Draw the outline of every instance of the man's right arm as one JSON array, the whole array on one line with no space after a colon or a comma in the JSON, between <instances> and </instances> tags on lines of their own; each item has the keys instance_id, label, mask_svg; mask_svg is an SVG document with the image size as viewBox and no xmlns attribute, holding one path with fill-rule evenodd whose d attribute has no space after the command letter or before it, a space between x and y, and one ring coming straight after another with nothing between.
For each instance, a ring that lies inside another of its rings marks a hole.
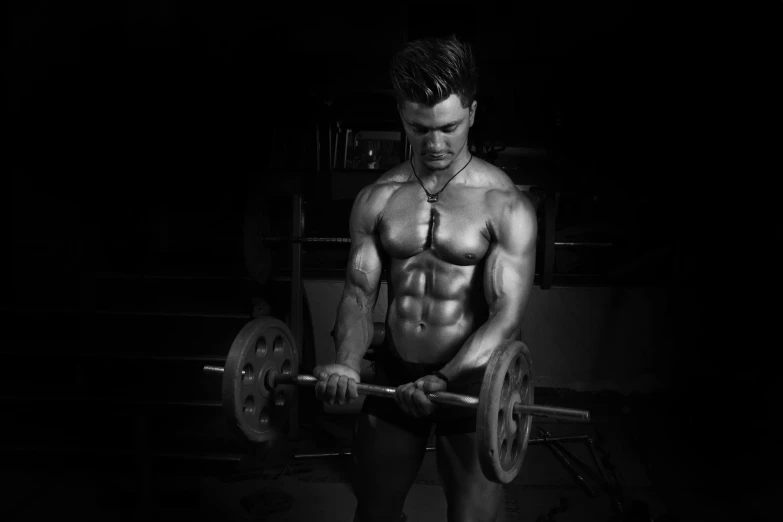
<instances>
[{"instance_id":1,"label":"man's right arm","mask_svg":"<svg viewBox=\"0 0 783 522\"><path fill-rule=\"evenodd\" d=\"M373 311L378 296L382 267L380 240L376 230L379 215L381 211L377 185L372 185L362 189L354 202L350 219L351 247L343 293L338 306L335 330L336 356L335 363L346 365L359 373L362 359L371 343L373 332Z\"/></svg>"},{"instance_id":2,"label":"man's right arm","mask_svg":"<svg viewBox=\"0 0 783 522\"><path fill-rule=\"evenodd\" d=\"M358 397L357 384L360 380L361 361L371 342L373 331L372 313L378 296L382 266L379 240L376 230L381 205L377 194L378 186L372 185L363 189L355 199L350 220L351 249L346 274L345 287L338 307L335 331L336 355L335 363L316 367L313 373L319 380L315 388L316 397L330 404L350 403Z\"/></svg>"}]
</instances>

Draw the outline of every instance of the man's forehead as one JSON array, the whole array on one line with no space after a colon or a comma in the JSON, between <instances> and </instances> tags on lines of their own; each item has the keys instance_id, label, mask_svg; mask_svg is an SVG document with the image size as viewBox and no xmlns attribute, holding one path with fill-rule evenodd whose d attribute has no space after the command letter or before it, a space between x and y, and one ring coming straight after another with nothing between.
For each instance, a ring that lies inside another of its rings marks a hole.
<instances>
[{"instance_id":1,"label":"man's forehead","mask_svg":"<svg viewBox=\"0 0 783 522\"><path fill-rule=\"evenodd\" d=\"M442 124L461 119L469 112L469 108L463 108L460 98L453 93L450 97L438 103L433 106L429 106L423 103L418 103L406 100L401 106L402 115L411 122L432 123Z\"/></svg>"}]
</instances>

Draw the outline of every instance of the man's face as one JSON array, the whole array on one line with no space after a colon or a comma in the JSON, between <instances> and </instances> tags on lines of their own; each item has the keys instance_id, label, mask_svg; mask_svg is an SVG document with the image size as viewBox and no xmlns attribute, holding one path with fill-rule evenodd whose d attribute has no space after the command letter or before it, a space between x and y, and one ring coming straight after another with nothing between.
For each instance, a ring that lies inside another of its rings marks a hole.
<instances>
[{"instance_id":1,"label":"man's face","mask_svg":"<svg viewBox=\"0 0 783 522\"><path fill-rule=\"evenodd\" d=\"M469 129L474 123L475 111L478 102L474 101L470 107L464 109L458 95L453 95L432 107L406 100L399 108L400 115L407 135L415 156L418 156L429 170L436 171L447 169L464 148L467 142Z\"/></svg>"}]
</instances>

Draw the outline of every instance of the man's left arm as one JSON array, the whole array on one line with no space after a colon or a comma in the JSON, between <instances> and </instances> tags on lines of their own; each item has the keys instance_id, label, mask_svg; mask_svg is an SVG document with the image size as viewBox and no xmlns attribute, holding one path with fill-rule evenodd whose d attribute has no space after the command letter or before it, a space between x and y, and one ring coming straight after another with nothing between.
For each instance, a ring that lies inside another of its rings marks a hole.
<instances>
[{"instance_id":1,"label":"man's left arm","mask_svg":"<svg viewBox=\"0 0 783 522\"><path fill-rule=\"evenodd\" d=\"M511 337L519 327L531 292L535 273L537 223L534 206L526 196L520 192L505 195L498 218L494 225L494 242L490 249L485 267L484 280L485 295L489 306L489 318L464 344L454 358L441 369L441 373L447 377L450 382L459 381L461 377L471 374L486 365L493 352L500 343Z\"/></svg>"}]
</instances>

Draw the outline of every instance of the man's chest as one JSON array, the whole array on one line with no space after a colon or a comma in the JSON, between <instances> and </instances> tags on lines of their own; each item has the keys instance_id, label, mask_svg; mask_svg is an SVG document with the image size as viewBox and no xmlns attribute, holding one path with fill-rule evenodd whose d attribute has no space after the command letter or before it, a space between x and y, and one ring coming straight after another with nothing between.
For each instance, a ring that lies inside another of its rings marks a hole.
<instances>
[{"instance_id":1,"label":"man's chest","mask_svg":"<svg viewBox=\"0 0 783 522\"><path fill-rule=\"evenodd\" d=\"M408 259L426 250L433 250L442 260L459 265L472 265L478 263L486 254L490 243L491 214L485 203L484 191L476 189L457 189L441 194L438 203L429 203L419 187L405 187L396 193L388 202L383 212L380 224L380 236L385 251L395 259Z\"/></svg>"}]
</instances>

